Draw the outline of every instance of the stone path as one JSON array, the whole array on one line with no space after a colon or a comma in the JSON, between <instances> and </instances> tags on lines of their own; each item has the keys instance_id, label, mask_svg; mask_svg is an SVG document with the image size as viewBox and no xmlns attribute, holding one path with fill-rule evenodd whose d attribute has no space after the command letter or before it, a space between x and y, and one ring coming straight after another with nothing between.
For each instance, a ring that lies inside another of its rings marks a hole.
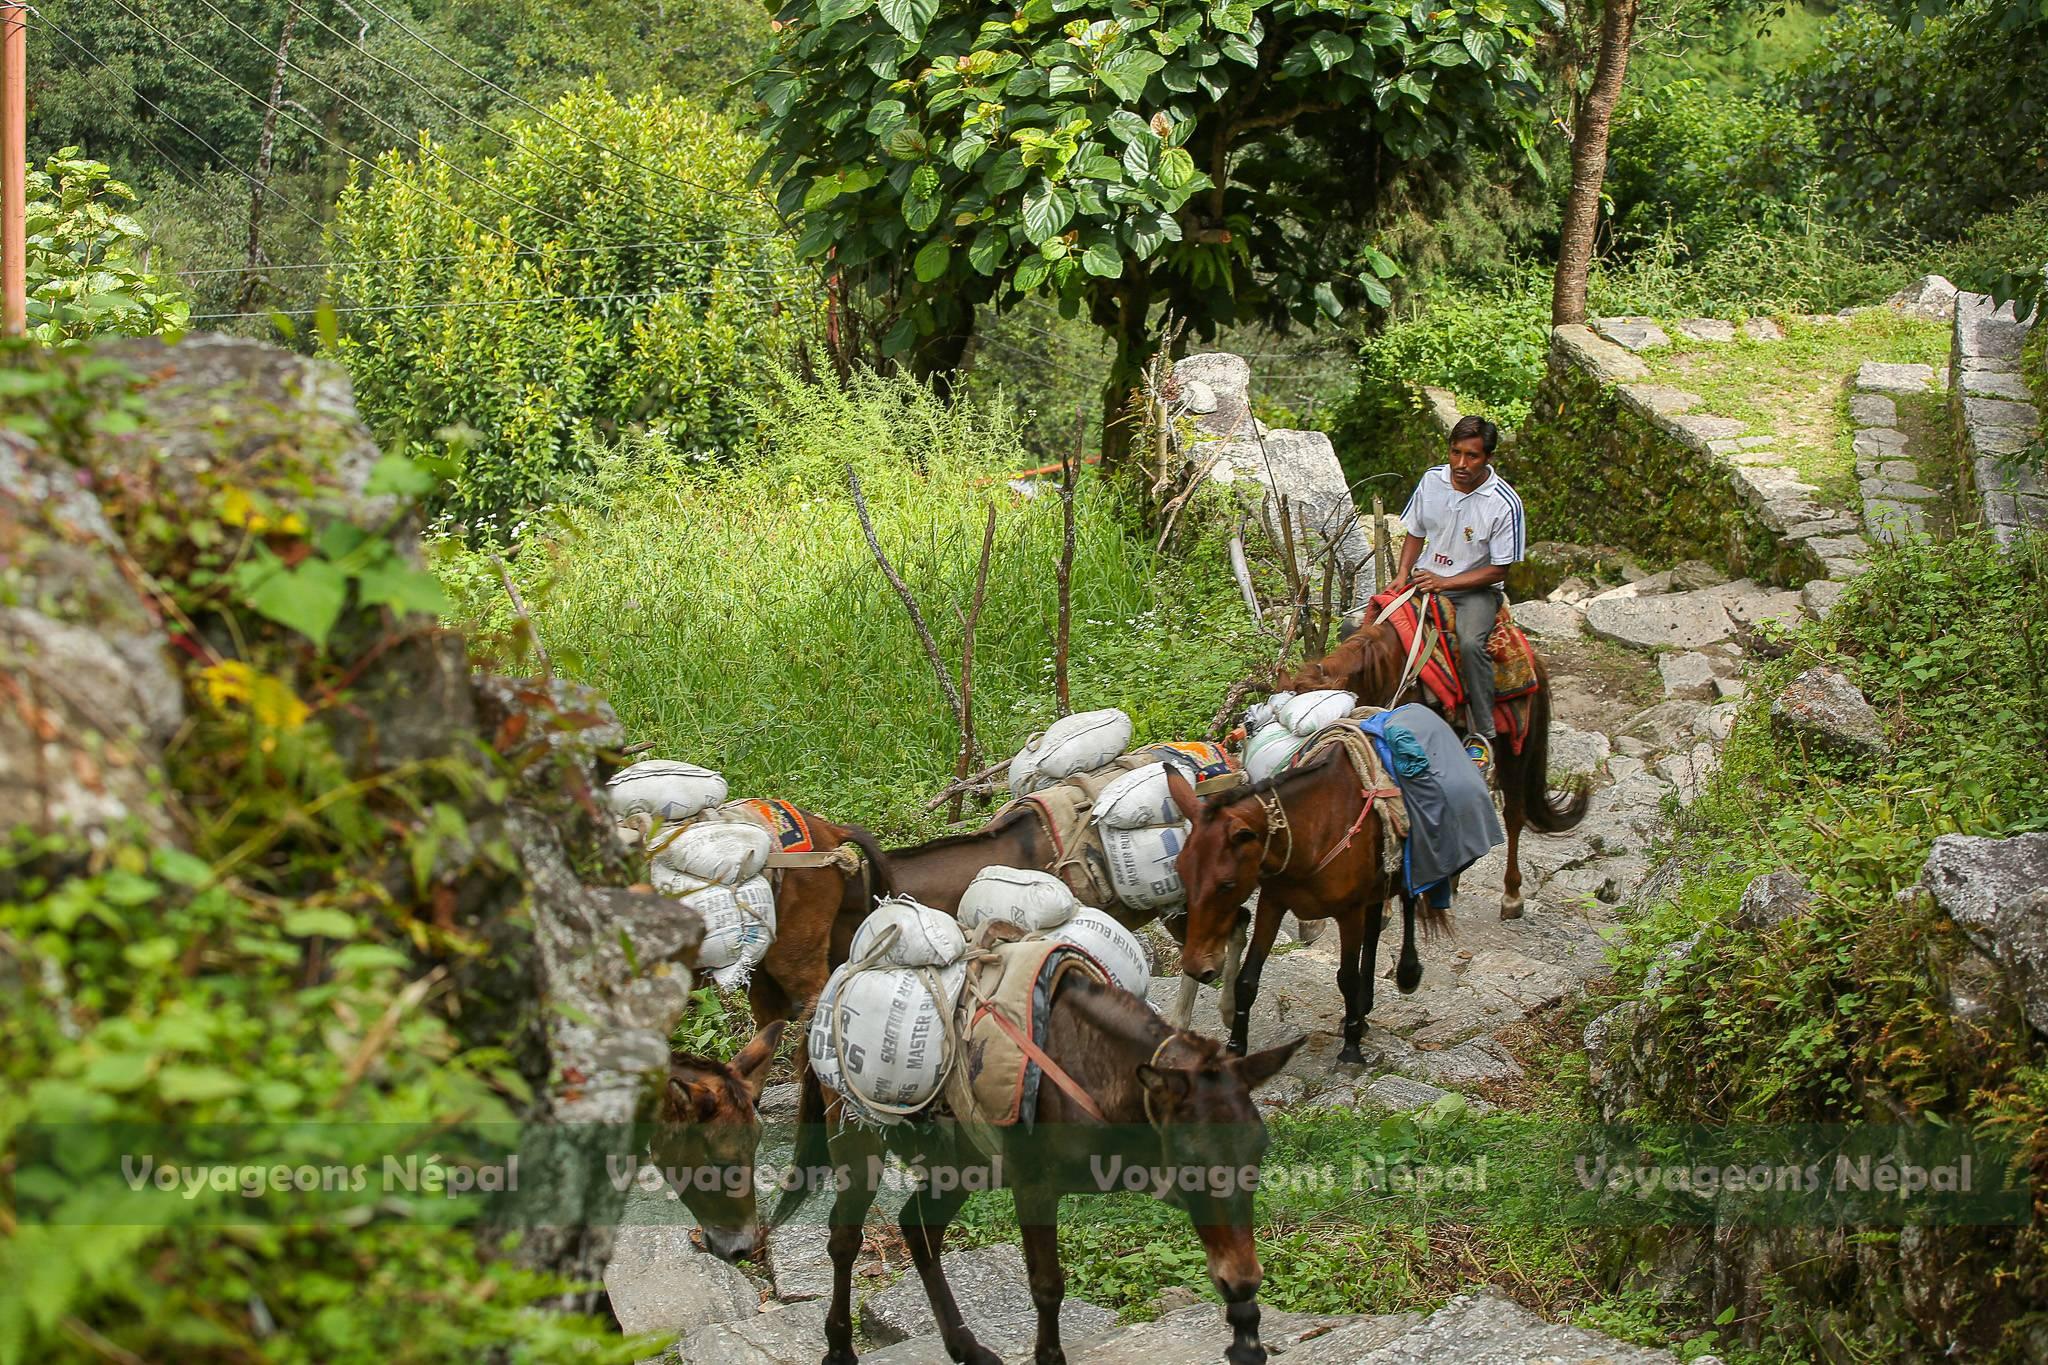
<instances>
[{"instance_id":1,"label":"stone path","mask_svg":"<svg viewBox=\"0 0 2048 1365\"><path fill-rule=\"evenodd\" d=\"M2041 416L2021 368L2023 347L2031 325L2016 319L2012 303L1994 309L1989 295L1963 294L1956 299L1951 356L1955 379L1951 400L1952 421L1973 478L1985 523L2003 540L2010 541L2028 527L2048 528L2048 474L2010 458L2027 449L2041 429Z\"/></svg>"}]
</instances>

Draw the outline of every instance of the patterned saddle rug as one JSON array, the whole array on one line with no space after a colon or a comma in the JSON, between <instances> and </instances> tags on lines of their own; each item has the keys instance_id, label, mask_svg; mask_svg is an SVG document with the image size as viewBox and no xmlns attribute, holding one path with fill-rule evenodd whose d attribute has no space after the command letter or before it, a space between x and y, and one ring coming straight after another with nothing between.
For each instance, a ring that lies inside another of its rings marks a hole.
<instances>
[{"instance_id":1,"label":"patterned saddle rug","mask_svg":"<svg viewBox=\"0 0 2048 1365\"><path fill-rule=\"evenodd\" d=\"M1456 644L1454 607L1443 595L1427 595L1428 620L1418 604L1425 598L1419 593L1396 607L1386 619L1394 628L1405 652L1414 652L1417 631L1423 632L1425 652L1419 664L1419 681L1442 713L1456 716L1467 701L1460 674ZM1513 622L1508 603L1504 601L1487 645L1495 670L1495 723L1497 731L1509 738L1514 753L1520 754L1528 734L1531 706L1538 684L1534 650L1524 633ZM1400 595L1391 590L1372 598L1367 620L1377 619Z\"/></svg>"}]
</instances>

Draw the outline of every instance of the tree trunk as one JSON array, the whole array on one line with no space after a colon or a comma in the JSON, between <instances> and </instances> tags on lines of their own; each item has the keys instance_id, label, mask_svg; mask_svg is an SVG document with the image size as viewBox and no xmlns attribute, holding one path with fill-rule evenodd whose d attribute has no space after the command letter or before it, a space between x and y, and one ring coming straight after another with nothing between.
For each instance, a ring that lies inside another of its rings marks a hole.
<instances>
[{"instance_id":1,"label":"tree trunk","mask_svg":"<svg viewBox=\"0 0 2048 1365\"><path fill-rule=\"evenodd\" d=\"M260 239L264 201L272 166L276 130L288 64L288 53L296 16L296 0L288 4L277 45L273 82L265 111L251 197L244 278L237 305L238 312L252 310L262 287L258 272L261 254Z\"/></svg>"},{"instance_id":2,"label":"tree trunk","mask_svg":"<svg viewBox=\"0 0 2048 1365\"><path fill-rule=\"evenodd\" d=\"M940 396L949 398L952 394L973 332L973 323L971 315L968 322L957 330L939 332L921 339L911 350L910 368L919 379L929 382Z\"/></svg>"},{"instance_id":3,"label":"tree trunk","mask_svg":"<svg viewBox=\"0 0 2048 1365\"><path fill-rule=\"evenodd\" d=\"M1556 326L1585 321L1587 286L1606 166L1612 115L1623 88L1639 0L1607 0L1592 85L1579 109L1573 136L1571 186L1564 210L1558 262L1554 278L1552 324Z\"/></svg>"},{"instance_id":4,"label":"tree trunk","mask_svg":"<svg viewBox=\"0 0 2048 1365\"><path fill-rule=\"evenodd\" d=\"M1118 290L1114 332L1116 354L1111 373L1103 392L1103 424L1100 467L1105 474L1120 475L1130 464L1135 423L1129 411L1130 394L1142 381L1144 367L1151 358L1157 342L1147 326L1153 294L1148 280L1141 276L1134 280L1128 278Z\"/></svg>"}]
</instances>

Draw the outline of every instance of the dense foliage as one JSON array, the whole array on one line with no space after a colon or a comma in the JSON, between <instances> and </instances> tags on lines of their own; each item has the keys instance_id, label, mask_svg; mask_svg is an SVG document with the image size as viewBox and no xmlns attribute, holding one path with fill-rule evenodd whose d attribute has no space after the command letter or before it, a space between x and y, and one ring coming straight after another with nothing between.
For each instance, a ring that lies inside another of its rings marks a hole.
<instances>
[{"instance_id":1,"label":"dense foliage","mask_svg":"<svg viewBox=\"0 0 2048 1365\"><path fill-rule=\"evenodd\" d=\"M1151 307L1161 302L1204 335L1229 320L1337 318L1364 300L1385 304L1395 263L1349 229L1367 229L1400 168L1528 135L1537 4L1460 5L1438 10L1387 3L1338 12L1295 0L1191 0L1159 7L1122 0L1034 0L1009 17L957 0L794 0L781 11L778 61L757 83L769 148L761 163L786 213L803 220L799 256L829 261L883 306L885 356L922 346L929 367L950 367L982 304L1042 292L1115 332L1119 361L1111 385L1127 384L1151 345Z\"/></svg>"},{"instance_id":2,"label":"dense foliage","mask_svg":"<svg viewBox=\"0 0 2048 1365\"><path fill-rule=\"evenodd\" d=\"M643 1354L594 1317L533 1312L568 1286L520 1268L428 1191L349 1199L293 1182L251 1200L240 1170L378 1163L402 1134L418 1158L457 1149L472 1126L521 1118L533 1097L510 1029L487 1033L467 974L500 971L524 930L511 851L483 811L502 798L508 774L474 743L365 771L361 707L414 640L434 634L435 580L403 561L419 472L386 460L369 487L390 496L391 523L367 528L302 511L333 489L346 438L295 413L287 423L223 394L217 449L187 441L177 464L104 455L146 419L119 363L7 355L8 429L37 443L36 468L61 470L104 507L131 578L102 570L138 617L157 611L189 629L173 662L185 719L141 803L102 840L10 830L0 848L0 1183L0 1361L217 1360L318 1363L465 1359L626 1361ZM92 553L29 536L9 543L55 574L4 584L7 602L117 633L112 609L75 590ZM151 1178L169 1164L225 1164L235 1177L166 1191ZM110 734L103 762L132 768L138 755ZM35 697L8 674L13 705L36 717Z\"/></svg>"},{"instance_id":3,"label":"dense foliage","mask_svg":"<svg viewBox=\"0 0 2048 1365\"><path fill-rule=\"evenodd\" d=\"M107 165L82 158L77 147L66 147L28 173L25 218L28 334L36 341L51 343L102 334L146 335L181 330L190 307L176 282L149 272L149 241L130 209L137 196L127 184L111 178Z\"/></svg>"},{"instance_id":4,"label":"dense foliage","mask_svg":"<svg viewBox=\"0 0 2048 1365\"><path fill-rule=\"evenodd\" d=\"M1677 845L1686 890L1639 925L1623 969L1632 983L1661 959L1662 977L1647 999L1649 1027L1676 1044L1658 1052L1663 1073L1640 1118L1713 1124L1920 1120L2015 1144L2035 1196L2032 1227L1972 1230L1969 1257L1948 1274L1957 1299L1943 1310L1982 1360L2033 1360L2026 1314L2048 1302L2048 1257L2039 1232L2048 1197L2048 1060L2022 1023L1966 1019L1943 1008L1946 976L1962 945L1947 917L1900 893L1916 883L1933 839L1946 833L2001 836L2048 828L2048 582L2048 545L2007 551L1978 534L1939 547L1923 544L1881 555L1827 622L1808 628L1791 658L1769 666L1751 695L1768 698L1796 671L1819 661L1847 672L1885 717L1896 751L1880 763L1819 754L1772 731L1763 701L1744 713L1711 786L1682 824ZM1770 1325L1802 1351L1851 1329L1873 1355L1901 1359L1927 1343L1887 1337L1884 1266L1896 1250L1878 1238L1860 1285L1836 1268L1826 1290L1774 1285ZM1784 868L1795 869L1814 891L1813 910L1764 933L1736 922L1736 909L1750 877ZM1852 1323L1831 1312L1850 1293L1858 1307ZM1697 933L1689 952L1667 950Z\"/></svg>"},{"instance_id":5,"label":"dense foliage","mask_svg":"<svg viewBox=\"0 0 2048 1365\"><path fill-rule=\"evenodd\" d=\"M1967 0L1931 17L1905 18L1866 6L1851 6L1828 32L1827 41L1794 72L1788 87L1813 118L1835 196L1845 214L1864 223L1896 223L1923 237L1948 238L1972 218L2048 189L2048 17L2029 0Z\"/></svg>"},{"instance_id":6,"label":"dense foliage","mask_svg":"<svg viewBox=\"0 0 2048 1365\"><path fill-rule=\"evenodd\" d=\"M593 468L598 450L629 429L644 429L668 452L716 461L746 445L745 392L812 333L821 300L810 272L794 262L773 212L739 178L752 149L721 117L659 94L622 101L600 86L565 95L536 119L514 124L515 144L498 158L383 156L380 175L343 192L334 226L338 263L328 283L342 322L335 352L349 367L362 411L388 446L432 441L444 427L463 427L461 460L440 504L472 524L560 497Z\"/></svg>"}]
</instances>

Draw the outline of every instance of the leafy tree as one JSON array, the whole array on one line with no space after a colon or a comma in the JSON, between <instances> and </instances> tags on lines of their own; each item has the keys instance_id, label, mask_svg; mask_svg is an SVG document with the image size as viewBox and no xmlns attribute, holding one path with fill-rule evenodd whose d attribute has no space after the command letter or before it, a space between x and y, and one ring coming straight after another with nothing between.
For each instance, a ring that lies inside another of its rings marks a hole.
<instances>
[{"instance_id":1,"label":"leafy tree","mask_svg":"<svg viewBox=\"0 0 2048 1365\"><path fill-rule=\"evenodd\" d=\"M628 425L643 424L677 453L715 459L734 455L748 431L743 392L810 334L820 302L814 274L794 261L786 235L763 197L745 189L741 176L754 148L721 117L654 93L625 102L599 85L564 95L541 119L514 125L515 145L499 158L385 154L378 175L348 188L336 209L336 250L342 262L328 280L342 325L333 347L353 375L360 408L386 443L430 441L451 425L474 433L441 504L472 523L543 503L568 492L570 476L589 470L598 449ZM443 150L422 136L421 152Z\"/></svg>"},{"instance_id":2,"label":"leafy tree","mask_svg":"<svg viewBox=\"0 0 2048 1365\"><path fill-rule=\"evenodd\" d=\"M782 212L801 221L800 258L825 261L879 314L879 350L937 374L956 366L979 306L1045 293L1070 316L1082 310L1117 343L1104 400L1112 415L1155 345L1154 308L1163 303L1205 338L1221 324L1256 319L1277 326L1340 318L1362 303L1386 304L1396 264L1370 242L1377 215L1401 178L1447 175L1466 149L1533 140L1535 26L1554 0L1466 0L1442 9L1387 0L1336 6L1305 0L1028 0L1011 15L960 0L789 0L778 17L778 57L754 87L768 148L757 169L778 185ZM1112 455L1122 442L1112 425L1104 442Z\"/></svg>"},{"instance_id":3,"label":"leafy tree","mask_svg":"<svg viewBox=\"0 0 2048 1365\"><path fill-rule=\"evenodd\" d=\"M150 245L142 228L126 208L137 198L130 186L112 178L106 164L83 158L78 147L64 147L41 168L28 172L25 214L28 331L31 337L46 344L104 334L146 335L183 329L189 305L174 281L151 274L146 265Z\"/></svg>"}]
</instances>

